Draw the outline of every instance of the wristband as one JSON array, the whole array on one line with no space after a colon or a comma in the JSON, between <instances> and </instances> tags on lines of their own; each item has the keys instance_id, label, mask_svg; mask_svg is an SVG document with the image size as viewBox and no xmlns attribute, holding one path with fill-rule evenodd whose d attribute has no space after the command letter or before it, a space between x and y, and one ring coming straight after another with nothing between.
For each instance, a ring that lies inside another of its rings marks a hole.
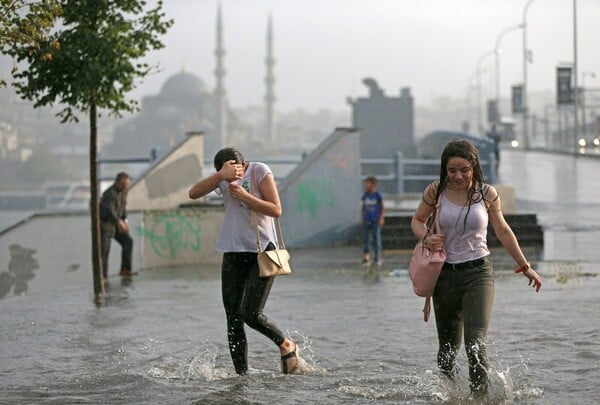
<instances>
[{"instance_id":1,"label":"wristband","mask_svg":"<svg viewBox=\"0 0 600 405\"><path fill-rule=\"evenodd\" d=\"M520 267L516 269L515 268L515 273L521 273L526 271L531 268L530 264L528 262Z\"/></svg>"}]
</instances>

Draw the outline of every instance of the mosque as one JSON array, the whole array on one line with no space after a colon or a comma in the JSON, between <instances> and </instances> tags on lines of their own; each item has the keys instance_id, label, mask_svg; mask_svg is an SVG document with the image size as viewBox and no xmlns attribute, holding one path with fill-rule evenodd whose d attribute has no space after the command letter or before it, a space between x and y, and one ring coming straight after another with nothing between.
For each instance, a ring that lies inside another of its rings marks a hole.
<instances>
[{"instance_id":1,"label":"mosque","mask_svg":"<svg viewBox=\"0 0 600 405\"><path fill-rule=\"evenodd\" d=\"M275 90L272 17L268 19L266 42L266 53L265 98L264 118L260 121L263 127L256 132L261 133L260 139L250 139L248 125L242 123L229 106L225 84L226 70L222 12L219 6L216 19L216 41L214 54L216 61L214 72L216 85L212 92L197 75L183 70L169 78L163 85L159 94L148 96L142 99L140 113L121 126L115 128L113 141L103 147L102 154L106 156L125 157L135 154L144 154L157 147L160 155L164 155L182 140L187 132L201 130L204 134L204 142L205 156L213 156L216 151L232 142L241 145L250 141L264 145L272 145L275 138Z\"/></svg>"}]
</instances>

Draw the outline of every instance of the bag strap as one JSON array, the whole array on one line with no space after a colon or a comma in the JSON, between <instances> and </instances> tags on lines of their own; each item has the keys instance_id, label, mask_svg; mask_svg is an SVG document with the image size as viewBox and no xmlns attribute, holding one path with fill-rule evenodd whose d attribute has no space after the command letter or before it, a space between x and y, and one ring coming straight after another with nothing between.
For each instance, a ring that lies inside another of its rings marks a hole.
<instances>
[{"instance_id":1,"label":"bag strap","mask_svg":"<svg viewBox=\"0 0 600 405\"><path fill-rule=\"evenodd\" d=\"M260 239L259 229L258 224L257 213L253 208L251 211L251 224L255 226L256 234L257 252L262 252L262 247ZM280 249L285 249L285 244L282 233L279 218L274 218L276 236L279 248ZM251 170L250 189L250 193L254 196L254 189L255 179L254 166L253 164Z\"/></svg>"},{"instance_id":2,"label":"bag strap","mask_svg":"<svg viewBox=\"0 0 600 405\"><path fill-rule=\"evenodd\" d=\"M435 223L435 228L434 230L437 234L441 229L439 219L441 211L441 193L436 204Z\"/></svg>"},{"instance_id":3,"label":"bag strap","mask_svg":"<svg viewBox=\"0 0 600 405\"><path fill-rule=\"evenodd\" d=\"M431 232L433 227L433 229L434 233L438 233L441 228L439 221L439 216L441 208L441 193L436 202L434 216L435 214L433 223L430 224L424 237L422 238L425 239Z\"/></svg>"}]
</instances>

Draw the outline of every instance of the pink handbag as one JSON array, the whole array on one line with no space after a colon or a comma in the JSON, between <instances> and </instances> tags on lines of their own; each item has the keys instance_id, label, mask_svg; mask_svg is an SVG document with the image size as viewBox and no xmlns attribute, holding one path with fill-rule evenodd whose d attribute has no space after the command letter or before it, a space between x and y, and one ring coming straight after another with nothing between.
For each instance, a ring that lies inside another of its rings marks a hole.
<instances>
[{"instance_id":1,"label":"pink handbag","mask_svg":"<svg viewBox=\"0 0 600 405\"><path fill-rule=\"evenodd\" d=\"M424 321L428 322L431 305L431 299L440 273L446 259L446 254L444 250L432 252L423 245L423 240L420 240L416 245L409 263L409 274L415 294L422 297L426 297L425 305L423 310L424 314ZM435 228L433 234L438 232L440 228L439 221L440 203L439 198L436 206L435 219L434 223L428 229L426 235L423 239L431 233L431 228Z\"/></svg>"}]
</instances>

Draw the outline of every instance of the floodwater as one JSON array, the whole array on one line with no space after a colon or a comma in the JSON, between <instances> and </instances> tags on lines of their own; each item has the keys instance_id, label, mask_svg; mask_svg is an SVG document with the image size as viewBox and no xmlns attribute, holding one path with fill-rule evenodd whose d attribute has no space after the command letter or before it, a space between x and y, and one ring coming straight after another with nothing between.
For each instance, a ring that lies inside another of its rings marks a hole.
<instances>
[{"instance_id":1,"label":"floodwater","mask_svg":"<svg viewBox=\"0 0 600 405\"><path fill-rule=\"evenodd\" d=\"M103 403L229 404L300 403L338 404L343 403L469 403L466 358L463 347L459 356L460 374L454 382L447 381L435 371L436 337L434 322L422 322L422 299L413 295L406 272L407 252L389 251L379 278L364 276L358 246L312 251L292 251L295 275L276 280L265 312L298 342L307 365L306 375L284 376L278 372L278 349L264 337L248 329L250 374L246 377L235 376L226 344L225 320L220 297L219 269L214 267L145 270L131 280L110 277L106 305L97 309L91 298L91 276L78 270L57 272L56 282L42 285L31 278L27 295L7 294L0 302L0 403ZM598 249L591 243L600 231L594 225L600 217L595 190L583 198L567 197L539 186L547 172L543 165L524 174L518 166L529 159L514 151L504 156L501 178L517 186L518 206L530 211L539 208L540 221L549 228L551 245L542 251L526 251L529 258L537 263L546 283L537 295L521 276L512 274L513 263L501 249L492 253L496 276L496 298L489 333L488 350L492 367L491 403L563 404L600 402L600 332L598 292L600 286ZM600 161L590 168L586 175L597 175ZM585 245L577 254L570 249L580 243ZM568 175L565 188L574 187ZM36 271L55 271L45 266ZM537 181L521 177L540 176Z\"/></svg>"}]
</instances>

